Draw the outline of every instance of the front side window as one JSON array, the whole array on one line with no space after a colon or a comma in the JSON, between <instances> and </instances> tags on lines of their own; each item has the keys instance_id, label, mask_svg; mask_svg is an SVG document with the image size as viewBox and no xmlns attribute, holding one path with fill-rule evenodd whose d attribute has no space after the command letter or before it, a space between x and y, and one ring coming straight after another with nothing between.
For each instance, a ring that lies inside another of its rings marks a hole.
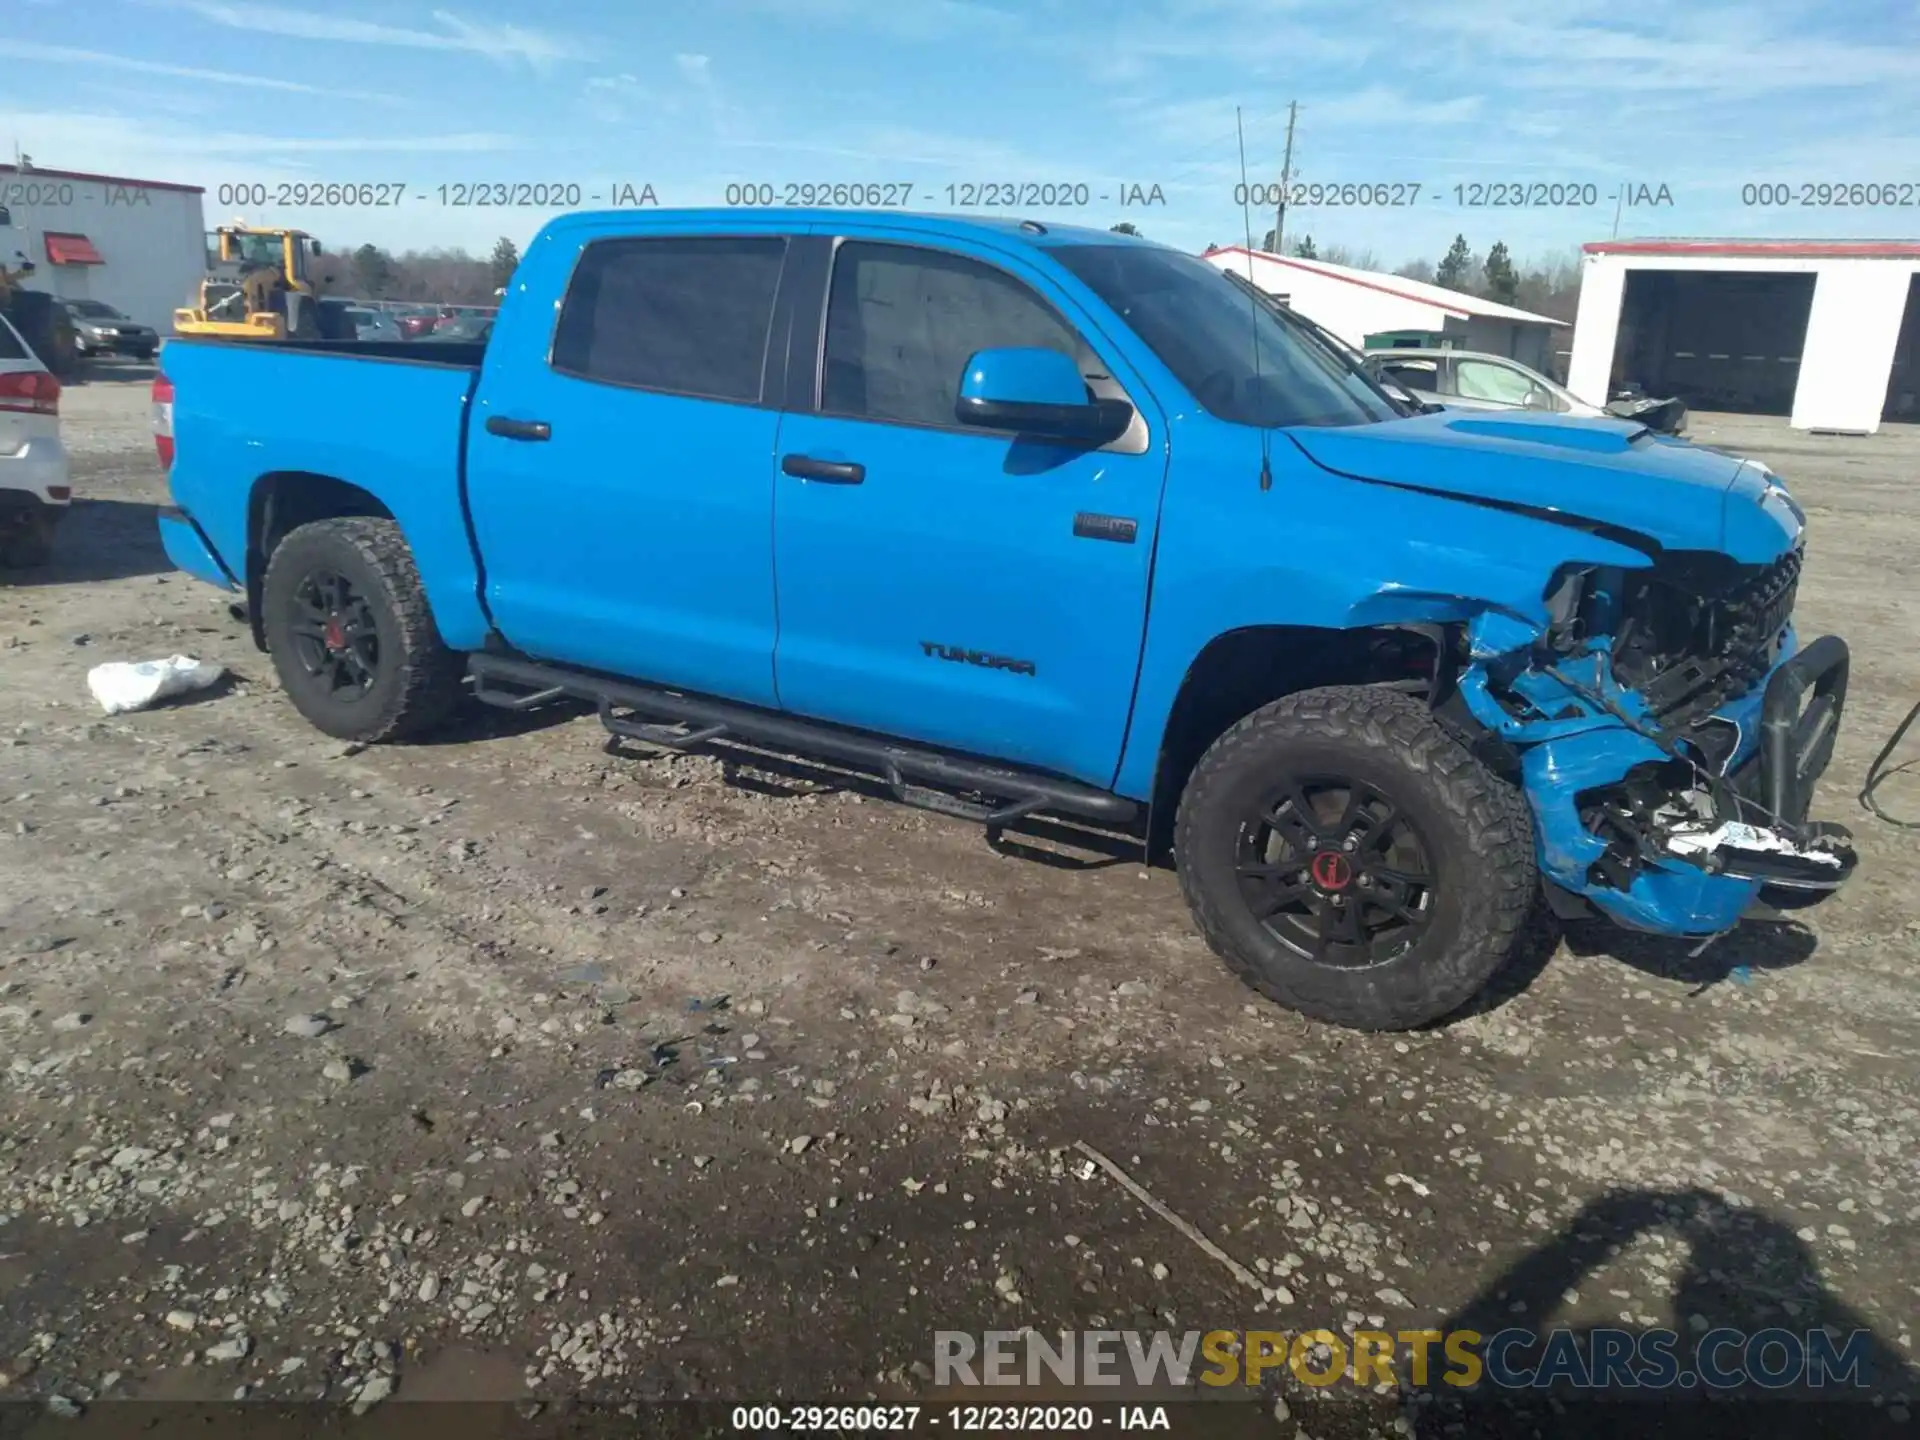
<instances>
[{"instance_id":1,"label":"front side window","mask_svg":"<svg viewBox=\"0 0 1920 1440\"><path fill-rule=\"evenodd\" d=\"M1538 388L1533 379L1513 367L1480 360L1460 359L1455 362L1456 390L1462 397L1515 406L1524 406Z\"/></svg>"},{"instance_id":2,"label":"front side window","mask_svg":"<svg viewBox=\"0 0 1920 1440\"><path fill-rule=\"evenodd\" d=\"M590 243L578 263L563 304L552 351L552 368L583 378L642 389L752 404L760 402L774 304L787 244L782 237L734 236L726 237L636 237Z\"/></svg>"},{"instance_id":3,"label":"front side window","mask_svg":"<svg viewBox=\"0 0 1920 1440\"><path fill-rule=\"evenodd\" d=\"M1090 244L1057 246L1048 252L1112 308L1209 412L1228 421L1261 427L1358 425L1397 418L1392 405L1358 371L1327 347L1312 343L1215 265L1171 249L1151 246Z\"/></svg>"},{"instance_id":4,"label":"front side window","mask_svg":"<svg viewBox=\"0 0 1920 1440\"><path fill-rule=\"evenodd\" d=\"M1028 287L995 268L958 255L908 246L848 241L837 249L829 298L820 403L824 413L886 422L957 428L956 405L965 367L974 353L988 348L1033 347L1057 349L1087 368L1085 350L1072 328Z\"/></svg>"}]
</instances>

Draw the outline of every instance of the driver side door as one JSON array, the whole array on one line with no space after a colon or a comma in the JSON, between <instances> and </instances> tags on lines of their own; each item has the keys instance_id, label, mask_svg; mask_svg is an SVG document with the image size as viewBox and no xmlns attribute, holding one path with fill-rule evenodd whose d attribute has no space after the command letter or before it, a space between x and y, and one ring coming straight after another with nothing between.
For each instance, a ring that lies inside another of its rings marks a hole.
<instances>
[{"instance_id":1,"label":"driver side door","mask_svg":"<svg viewBox=\"0 0 1920 1440\"><path fill-rule=\"evenodd\" d=\"M1110 785L1120 760L1146 621L1148 583L1167 459L1164 422L1138 378L1125 370L1063 287L1042 267L999 249L873 226L833 237L824 312L796 318L794 352L820 357L809 395L790 399L775 449L774 543L778 613L775 676L781 706L801 714L1056 772L1093 784ZM963 425L954 411L966 362L981 349L1054 347L1076 357L1094 395L1127 399L1140 411L1129 433L1096 450Z\"/></svg>"}]
</instances>

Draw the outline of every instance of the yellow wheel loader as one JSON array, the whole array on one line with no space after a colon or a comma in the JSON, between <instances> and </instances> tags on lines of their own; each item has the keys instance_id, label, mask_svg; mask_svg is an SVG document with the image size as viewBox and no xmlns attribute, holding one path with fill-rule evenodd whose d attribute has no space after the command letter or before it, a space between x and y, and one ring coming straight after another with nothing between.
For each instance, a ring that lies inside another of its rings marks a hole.
<instances>
[{"instance_id":1,"label":"yellow wheel loader","mask_svg":"<svg viewBox=\"0 0 1920 1440\"><path fill-rule=\"evenodd\" d=\"M210 237L208 272L189 305L174 311L173 326L176 335L255 339L352 339L355 333L344 300L326 300L344 274L344 263L324 253L318 240L300 230L254 227L240 221L216 229Z\"/></svg>"}]
</instances>

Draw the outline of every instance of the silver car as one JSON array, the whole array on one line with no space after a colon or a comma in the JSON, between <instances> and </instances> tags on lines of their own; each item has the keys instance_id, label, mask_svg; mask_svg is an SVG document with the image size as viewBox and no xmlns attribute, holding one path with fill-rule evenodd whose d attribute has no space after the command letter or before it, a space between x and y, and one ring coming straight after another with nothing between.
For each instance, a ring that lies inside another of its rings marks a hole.
<instances>
[{"instance_id":1,"label":"silver car","mask_svg":"<svg viewBox=\"0 0 1920 1440\"><path fill-rule=\"evenodd\" d=\"M1365 363L1369 372L1414 394L1419 399L1454 409L1507 411L1522 409L1587 418L1627 419L1675 435L1684 433L1687 409L1679 400L1618 399L1603 407L1581 400L1551 379L1513 359L1483 352L1433 348L1401 348L1368 352Z\"/></svg>"}]
</instances>

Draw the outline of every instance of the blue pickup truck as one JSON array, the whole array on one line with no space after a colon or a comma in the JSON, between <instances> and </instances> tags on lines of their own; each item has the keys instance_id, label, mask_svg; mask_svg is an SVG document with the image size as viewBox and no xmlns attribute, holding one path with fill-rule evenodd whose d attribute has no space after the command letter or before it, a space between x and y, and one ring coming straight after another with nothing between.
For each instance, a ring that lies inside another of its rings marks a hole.
<instances>
[{"instance_id":1,"label":"blue pickup truck","mask_svg":"<svg viewBox=\"0 0 1920 1440\"><path fill-rule=\"evenodd\" d=\"M1205 939L1247 984L1306 1015L1365 1029L1411 1028L1451 1012L1479 992L1538 918L1600 915L1642 932L1712 937L1758 906L1806 905L1837 890L1855 864L1846 831L1807 819L1845 701L1846 645L1795 636L1804 515L1766 467L1615 421L1424 412L1377 385L1315 331L1195 257L1130 236L1037 223L863 211L575 213L549 223L526 251L485 345L171 340L155 385L156 427L174 503L159 522L169 556L185 572L243 594L254 631L298 711L328 735L375 743L427 731L465 697L517 709L584 697L614 733L673 748L722 743L806 756L883 776L902 800L1003 828L1039 811L1135 837L1174 865Z\"/></svg>"}]
</instances>

